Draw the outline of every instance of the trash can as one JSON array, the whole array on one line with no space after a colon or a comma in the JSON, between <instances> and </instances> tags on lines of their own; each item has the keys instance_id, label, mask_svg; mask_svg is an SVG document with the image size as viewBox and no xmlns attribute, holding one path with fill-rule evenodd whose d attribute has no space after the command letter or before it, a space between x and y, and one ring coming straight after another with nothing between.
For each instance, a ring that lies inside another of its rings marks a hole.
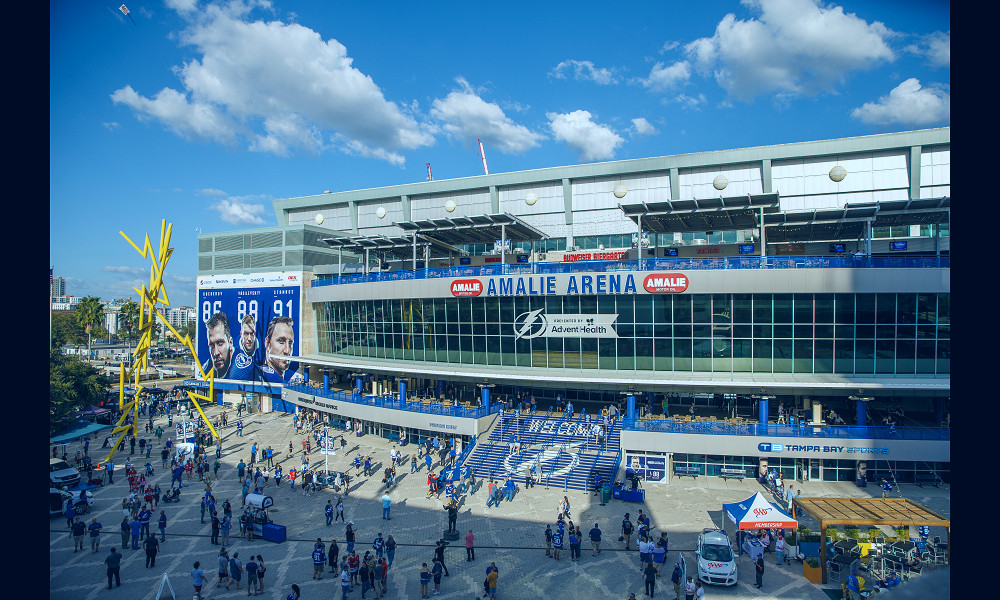
<instances>
[{"instance_id":1,"label":"trash can","mask_svg":"<svg viewBox=\"0 0 1000 600\"><path fill-rule=\"evenodd\" d=\"M610 500L612 495L612 489L611 485L603 485L600 491L601 503L602 506L607 504Z\"/></svg>"}]
</instances>

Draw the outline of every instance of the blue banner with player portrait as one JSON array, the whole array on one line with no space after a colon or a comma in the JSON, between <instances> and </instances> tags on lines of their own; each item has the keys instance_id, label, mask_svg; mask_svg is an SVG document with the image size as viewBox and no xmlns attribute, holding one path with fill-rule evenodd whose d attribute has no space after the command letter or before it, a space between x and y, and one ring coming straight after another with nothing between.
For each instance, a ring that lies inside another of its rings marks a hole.
<instances>
[{"instance_id":1,"label":"blue banner with player portrait","mask_svg":"<svg viewBox=\"0 0 1000 600\"><path fill-rule=\"evenodd\" d=\"M663 456L651 456L643 454L634 454L628 453L625 457L625 461L624 465L627 473L635 473L643 480L649 482L662 482L665 480L666 468L666 458Z\"/></svg>"},{"instance_id":2,"label":"blue banner with player portrait","mask_svg":"<svg viewBox=\"0 0 1000 600\"><path fill-rule=\"evenodd\" d=\"M298 355L301 304L301 274L270 273L260 274L198 277L198 305L199 323L197 343L198 354L205 372L214 366L216 379L271 383L280 384L301 379L298 362L285 358ZM201 374L196 368L196 377L201 379Z\"/></svg>"}]
</instances>

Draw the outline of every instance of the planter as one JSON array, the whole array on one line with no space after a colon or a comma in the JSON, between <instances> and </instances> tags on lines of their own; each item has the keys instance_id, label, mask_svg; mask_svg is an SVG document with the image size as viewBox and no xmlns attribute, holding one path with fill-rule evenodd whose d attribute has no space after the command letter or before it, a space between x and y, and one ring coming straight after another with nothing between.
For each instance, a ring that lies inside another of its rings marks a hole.
<instances>
[{"instance_id":1,"label":"planter","mask_svg":"<svg viewBox=\"0 0 1000 600\"><path fill-rule=\"evenodd\" d=\"M817 584L822 584L822 570L821 566L811 567L808 561L803 561L803 576L812 583Z\"/></svg>"}]
</instances>

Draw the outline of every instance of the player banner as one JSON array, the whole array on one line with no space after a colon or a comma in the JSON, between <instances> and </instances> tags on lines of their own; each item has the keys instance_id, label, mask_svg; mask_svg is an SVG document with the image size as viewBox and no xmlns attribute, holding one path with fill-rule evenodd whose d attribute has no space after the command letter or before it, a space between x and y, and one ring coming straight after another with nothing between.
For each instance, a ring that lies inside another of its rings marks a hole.
<instances>
[{"instance_id":1,"label":"player banner","mask_svg":"<svg viewBox=\"0 0 1000 600\"><path fill-rule=\"evenodd\" d=\"M200 326L198 332L197 352L204 361L203 367L206 373L214 365L216 379L263 382L279 384L302 379L297 362L284 357L297 356L299 352L299 331L301 308L301 275L273 274L252 274L236 276L199 277L198 304ZM196 369L196 377L201 378L200 374Z\"/></svg>"},{"instance_id":2,"label":"player banner","mask_svg":"<svg viewBox=\"0 0 1000 600\"><path fill-rule=\"evenodd\" d=\"M632 471L639 475L645 482L664 482L666 473L666 458L663 456L651 456L643 454L626 454L625 466L627 471Z\"/></svg>"}]
</instances>

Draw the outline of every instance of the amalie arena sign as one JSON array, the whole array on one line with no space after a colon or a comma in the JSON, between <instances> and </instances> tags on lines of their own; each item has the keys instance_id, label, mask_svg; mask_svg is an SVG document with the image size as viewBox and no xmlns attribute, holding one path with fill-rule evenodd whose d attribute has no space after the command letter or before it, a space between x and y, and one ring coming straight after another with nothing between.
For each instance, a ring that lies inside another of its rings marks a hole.
<instances>
[{"instance_id":1,"label":"amalie arena sign","mask_svg":"<svg viewBox=\"0 0 1000 600\"><path fill-rule=\"evenodd\" d=\"M689 279L686 274L675 273L650 273L638 282L635 273L613 273L542 275L455 279L449 283L451 295L458 297L493 296L634 294L643 292L656 294L665 293L682 293L688 289Z\"/></svg>"}]
</instances>

